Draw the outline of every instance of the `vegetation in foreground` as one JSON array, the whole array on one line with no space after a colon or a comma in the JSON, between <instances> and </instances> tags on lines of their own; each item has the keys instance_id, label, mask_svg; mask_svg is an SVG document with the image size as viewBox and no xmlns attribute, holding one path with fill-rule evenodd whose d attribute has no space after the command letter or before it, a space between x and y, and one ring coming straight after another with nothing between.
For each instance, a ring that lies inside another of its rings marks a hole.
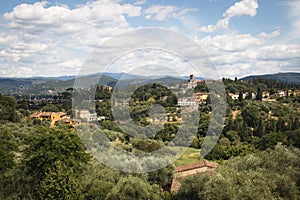
<instances>
[{"instance_id":1,"label":"vegetation in foreground","mask_svg":"<svg viewBox=\"0 0 300 200\"><path fill-rule=\"evenodd\" d=\"M129 174L120 172L107 167L93 159L86 151L86 147L82 143L76 132L61 124L54 128L49 128L49 121L34 121L27 119L31 111L28 102L22 100L17 103L12 97L0 96L0 199L299 199L300 178L300 154L299 97L293 96L279 98L274 102L263 101L259 99L241 99L233 100L228 98L228 106L224 128L217 144L206 158L217 161L219 165L216 175L202 175L183 178L180 190L175 195L169 192L173 177L174 165L152 172L143 174ZM176 101L172 96L165 105L171 116L172 123L167 123L162 131L148 141L143 141L126 136L115 124L111 115L109 101L105 100L96 103L96 110L101 115L106 115L109 120L105 120L100 123L110 141L128 151L141 152L149 152L171 142L178 129L179 121L173 120L180 112L172 107ZM199 106L200 120L197 135L192 137L191 148L174 164L179 165L191 163L199 160L196 154L202 143L209 124L211 110L209 102ZM160 102L159 94L153 92L154 98L150 93L149 97L132 108L131 113L136 123L140 125L147 125L147 110L150 104ZM268 83L263 81L246 83L237 81L224 80L228 93L241 90L254 90L257 85L264 90L269 88ZM69 95L64 101L49 105L45 103L37 106L38 109L53 110L58 111L70 109ZM106 98L111 95L104 91L99 91L97 98ZM198 90L205 90L203 84ZM136 95L137 100L143 96Z\"/></svg>"}]
</instances>

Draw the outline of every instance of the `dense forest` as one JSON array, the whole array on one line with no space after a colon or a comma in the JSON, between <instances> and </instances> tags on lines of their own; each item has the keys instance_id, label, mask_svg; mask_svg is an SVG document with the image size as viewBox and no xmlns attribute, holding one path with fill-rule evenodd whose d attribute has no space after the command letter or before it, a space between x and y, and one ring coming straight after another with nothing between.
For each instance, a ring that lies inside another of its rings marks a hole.
<instances>
[{"instance_id":1,"label":"dense forest","mask_svg":"<svg viewBox=\"0 0 300 200\"><path fill-rule=\"evenodd\" d=\"M63 111L72 115L72 95L85 96L94 90L95 108L98 116L105 116L105 120L98 122L101 128L109 140L128 152L135 152L144 153L151 152L171 143L175 146L182 146L181 141L172 141L178 131L181 121L181 108L177 106L177 98L168 88L153 84L145 85L134 92L129 103L130 115L136 124L140 126L145 126L149 124L149 110L152 104L159 104L165 107L167 119L163 127L156 135L148 136L148 140L135 138L124 133L114 120L111 109L113 102L109 101L113 91L101 89L98 85L86 90L74 90L70 88L58 96L50 103L46 101L40 101L34 104L25 99L17 101L12 97L0 95L0 199L299 199L300 178L300 138L299 109L300 98L292 92L299 90L300 86L295 84L277 82L273 80L257 79L246 81L223 79L227 93L227 107L224 127L217 143L205 159L212 160L218 163L218 168L216 174L200 174L181 179L181 187L177 193L171 193L170 189L174 175L175 163L159 170L146 173L132 174L112 169L96 160L87 150L76 130L62 124L49 128L49 121L30 120L30 114L37 110L56 112ZM191 115L199 115L199 123L196 135L187 135L190 139L190 147L200 151L211 120L211 105L209 100L199 106ZM274 101L265 101L262 93L268 91L271 95L280 90L285 90L291 93L283 97L274 96ZM195 92L210 92L204 81L195 88ZM242 97L245 92L256 93L256 98ZM235 99L230 98L229 93L239 94L239 98ZM87 130L90 125L86 123L77 128ZM121 93L123 88L114 88Z\"/></svg>"}]
</instances>

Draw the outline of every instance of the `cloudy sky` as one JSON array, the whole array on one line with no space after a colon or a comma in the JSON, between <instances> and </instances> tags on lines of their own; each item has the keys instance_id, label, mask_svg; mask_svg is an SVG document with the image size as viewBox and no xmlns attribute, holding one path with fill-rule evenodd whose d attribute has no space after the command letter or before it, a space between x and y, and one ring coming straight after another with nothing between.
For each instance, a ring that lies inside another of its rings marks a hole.
<instances>
[{"instance_id":1,"label":"cloudy sky","mask_svg":"<svg viewBox=\"0 0 300 200\"><path fill-rule=\"evenodd\" d=\"M144 27L159 27L176 31L183 34L200 45L214 63L221 77L241 77L249 75L282 72L300 72L300 0L274 0L270 1L262 0L180 0L169 1L165 0L101 0L95 1L77 0L55 0L43 1L21 0L1 0L0 13L0 76L13 77L48 76L76 75L89 56L106 41L118 34ZM163 64L171 68L175 59L168 57ZM188 71L188 66L182 66L181 71ZM162 39L157 37L158 42ZM143 63L136 63L137 66Z\"/></svg>"}]
</instances>

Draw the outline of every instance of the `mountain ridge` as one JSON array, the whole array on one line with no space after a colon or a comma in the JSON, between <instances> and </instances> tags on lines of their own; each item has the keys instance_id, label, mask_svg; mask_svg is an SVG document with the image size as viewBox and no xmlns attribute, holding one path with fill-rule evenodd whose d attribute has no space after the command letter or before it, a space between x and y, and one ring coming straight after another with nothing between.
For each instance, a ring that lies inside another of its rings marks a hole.
<instances>
[{"instance_id":1,"label":"mountain ridge","mask_svg":"<svg viewBox=\"0 0 300 200\"><path fill-rule=\"evenodd\" d=\"M271 74L255 75L251 75L244 77L238 80L243 80L247 81L259 78L266 79L271 79L280 82L284 82L300 84L300 73L296 72L283 72L279 73Z\"/></svg>"}]
</instances>

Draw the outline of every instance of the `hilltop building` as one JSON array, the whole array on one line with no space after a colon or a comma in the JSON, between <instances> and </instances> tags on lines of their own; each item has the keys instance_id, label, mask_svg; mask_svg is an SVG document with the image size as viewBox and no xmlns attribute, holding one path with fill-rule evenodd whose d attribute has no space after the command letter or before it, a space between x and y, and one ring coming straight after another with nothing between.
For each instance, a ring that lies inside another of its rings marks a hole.
<instances>
[{"instance_id":1,"label":"hilltop building","mask_svg":"<svg viewBox=\"0 0 300 200\"><path fill-rule=\"evenodd\" d=\"M195 80L195 78L193 74L191 74L188 82L187 89L191 89L195 88L198 84L202 82L203 81L197 80Z\"/></svg>"}]
</instances>

